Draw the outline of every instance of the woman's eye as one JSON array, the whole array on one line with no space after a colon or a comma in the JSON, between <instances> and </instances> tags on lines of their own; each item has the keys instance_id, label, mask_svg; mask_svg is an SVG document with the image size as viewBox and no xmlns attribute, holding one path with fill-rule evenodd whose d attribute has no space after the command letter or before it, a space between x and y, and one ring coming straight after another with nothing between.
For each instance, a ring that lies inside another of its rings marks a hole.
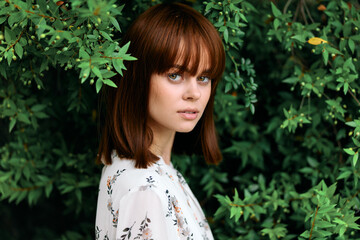
<instances>
[{"instance_id":1,"label":"woman's eye","mask_svg":"<svg viewBox=\"0 0 360 240\"><path fill-rule=\"evenodd\" d=\"M200 78L199 76L199 81L203 83L207 83L211 81L211 79L210 78L205 76L201 76Z\"/></svg>"},{"instance_id":2,"label":"woman's eye","mask_svg":"<svg viewBox=\"0 0 360 240\"><path fill-rule=\"evenodd\" d=\"M172 73L170 74L168 74L168 78L173 81L179 81L181 77L181 75L180 74Z\"/></svg>"}]
</instances>

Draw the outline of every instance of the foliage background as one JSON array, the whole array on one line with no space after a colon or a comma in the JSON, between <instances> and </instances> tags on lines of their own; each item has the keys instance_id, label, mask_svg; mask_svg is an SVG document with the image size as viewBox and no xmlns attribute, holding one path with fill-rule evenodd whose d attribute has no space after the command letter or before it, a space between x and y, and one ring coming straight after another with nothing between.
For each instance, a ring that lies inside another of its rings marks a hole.
<instances>
[{"instance_id":1,"label":"foliage background","mask_svg":"<svg viewBox=\"0 0 360 240\"><path fill-rule=\"evenodd\" d=\"M219 166L206 166L200 156L173 156L173 162L185 176L208 216L216 239L359 239L359 169L358 154L360 130L359 107L360 88L358 83L360 34L359 5L356 1L333 0L315 1L302 0L274 1L225 0L221 1L183 1L205 14L220 32L227 54L226 70L216 98L216 122L224 160ZM94 164L98 142L97 128L98 108L97 93L103 84L112 85L111 76L124 70L122 61L133 60L126 47L117 45L122 33L138 14L160 1L91 1L35 1L5 0L0 2L0 197L0 239L94 239L94 228L97 188L101 167Z\"/></svg>"}]
</instances>

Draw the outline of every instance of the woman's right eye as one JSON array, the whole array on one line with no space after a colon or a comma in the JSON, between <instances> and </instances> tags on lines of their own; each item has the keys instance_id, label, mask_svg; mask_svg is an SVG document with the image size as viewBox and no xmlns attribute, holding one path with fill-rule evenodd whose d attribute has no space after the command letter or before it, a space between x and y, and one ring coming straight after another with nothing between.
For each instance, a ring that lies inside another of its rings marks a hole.
<instances>
[{"instance_id":1,"label":"woman's right eye","mask_svg":"<svg viewBox=\"0 0 360 240\"><path fill-rule=\"evenodd\" d=\"M172 74L168 74L168 78L172 81L179 81L181 79L181 75L176 73L170 73Z\"/></svg>"}]
</instances>

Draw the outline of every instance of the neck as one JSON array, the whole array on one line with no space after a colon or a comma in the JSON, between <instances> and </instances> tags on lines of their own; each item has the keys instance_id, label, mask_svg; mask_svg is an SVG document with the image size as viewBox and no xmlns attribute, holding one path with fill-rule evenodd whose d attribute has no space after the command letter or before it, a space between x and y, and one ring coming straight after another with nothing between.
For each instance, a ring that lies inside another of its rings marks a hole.
<instances>
[{"instance_id":1,"label":"neck","mask_svg":"<svg viewBox=\"0 0 360 240\"><path fill-rule=\"evenodd\" d=\"M151 146L150 147L150 151L156 155L158 155L162 157L164 161L167 165L170 165L171 159L171 151L173 144L175 135L175 131L167 132L163 132L152 129L153 133L153 141Z\"/></svg>"}]
</instances>

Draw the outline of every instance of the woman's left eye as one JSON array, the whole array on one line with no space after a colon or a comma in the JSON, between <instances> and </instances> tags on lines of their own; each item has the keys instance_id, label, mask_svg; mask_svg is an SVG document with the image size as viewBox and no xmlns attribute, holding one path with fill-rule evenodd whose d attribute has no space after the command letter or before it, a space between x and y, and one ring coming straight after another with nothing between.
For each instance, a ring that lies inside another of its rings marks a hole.
<instances>
[{"instance_id":1,"label":"woman's left eye","mask_svg":"<svg viewBox=\"0 0 360 240\"><path fill-rule=\"evenodd\" d=\"M180 74L172 73L170 74L168 74L168 78L173 81L179 81L181 77L181 75Z\"/></svg>"},{"instance_id":2,"label":"woman's left eye","mask_svg":"<svg viewBox=\"0 0 360 240\"><path fill-rule=\"evenodd\" d=\"M211 79L210 78L205 76L202 76L198 78L200 82L205 83L207 83L211 81Z\"/></svg>"}]
</instances>

